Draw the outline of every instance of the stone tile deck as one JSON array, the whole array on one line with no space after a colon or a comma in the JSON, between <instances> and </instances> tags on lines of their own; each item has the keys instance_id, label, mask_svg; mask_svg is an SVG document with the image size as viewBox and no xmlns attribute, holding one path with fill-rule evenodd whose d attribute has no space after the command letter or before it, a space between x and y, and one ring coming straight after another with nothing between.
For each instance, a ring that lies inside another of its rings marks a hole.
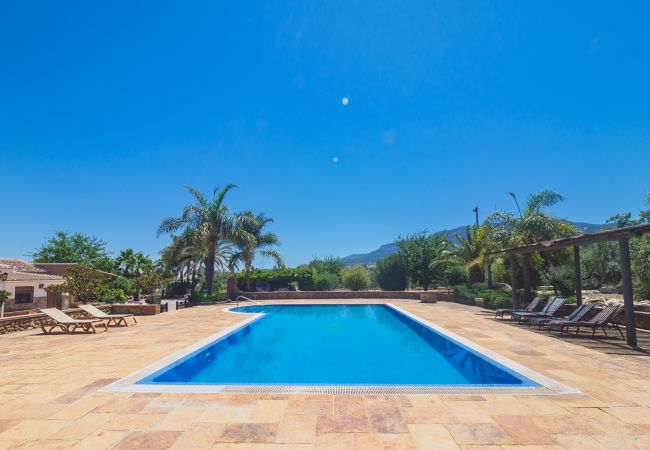
<instances>
[{"instance_id":1,"label":"stone tile deck","mask_svg":"<svg viewBox=\"0 0 650 450\"><path fill-rule=\"evenodd\" d=\"M421 304L414 301L392 300L394 304L472 340L511 359L586 393L582 396L355 396L321 395L169 394L103 392L100 388L202 338L242 320L241 316L223 312L221 307L198 307L158 316L143 317L136 326L93 335L66 335L44 336L35 330L0 336L0 449L12 448L137 449L361 449L460 448L473 449L650 448L650 360L646 357L609 354L491 320L477 308L447 303Z\"/></svg>"}]
</instances>

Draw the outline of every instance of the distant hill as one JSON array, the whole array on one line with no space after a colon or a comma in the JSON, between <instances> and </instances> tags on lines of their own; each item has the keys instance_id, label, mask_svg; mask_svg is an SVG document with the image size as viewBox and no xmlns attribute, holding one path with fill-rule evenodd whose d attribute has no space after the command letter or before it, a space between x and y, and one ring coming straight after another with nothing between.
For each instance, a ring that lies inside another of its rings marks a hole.
<instances>
[{"instance_id":1,"label":"distant hill","mask_svg":"<svg viewBox=\"0 0 650 450\"><path fill-rule=\"evenodd\" d=\"M373 264L382 259L398 251L397 245L393 242L381 246L376 250L366 253L348 255L340 259L345 265L363 264ZM579 222L570 222L579 230L585 233L590 233L602 230L603 225L594 224ZM458 242L456 236L458 234L462 235L465 233L466 225L452 229L439 231L446 235L452 242L456 243Z\"/></svg>"}]
</instances>

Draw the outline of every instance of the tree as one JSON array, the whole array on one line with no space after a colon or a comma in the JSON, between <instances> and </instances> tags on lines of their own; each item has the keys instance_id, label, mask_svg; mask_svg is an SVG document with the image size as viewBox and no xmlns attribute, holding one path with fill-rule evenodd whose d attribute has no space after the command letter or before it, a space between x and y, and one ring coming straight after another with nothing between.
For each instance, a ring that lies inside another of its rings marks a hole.
<instances>
[{"instance_id":1,"label":"tree","mask_svg":"<svg viewBox=\"0 0 650 450\"><path fill-rule=\"evenodd\" d=\"M635 296L642 298L650 298L650 235L646 235L638 238L631 239L630 244L631 261L633 272L633 279ZM650 223L650 208L639 211L638 218L633 219L632 214L628 212L615 215L606 222L611 226L620 227ZM650 194L646 194L646 202L650 205Z\"/></svg>"},{"instance_id":2,"label":"tree","mask_svg":"<svg viewBox=\"0 0 650 450\"><path fill-rule=\"evenodd\" d=\"M426 291L431 285L443 280L444 263L453 255L453 246L444 234L430 234L425 230L411 235L407 235L405 238L399 237L396 242L405 261L408 275L410 279Z\"/></svg>"},{"instance_id":3,"label":"tree","mask_svg":"<svg viewBox=\"0 0 650 450\"><path fill-rule=\"evenodd\" d=\"M229 191L234 188L235 184L228 184L223 189L214 189L212 198L208 199L205 195L192 187L186 185L185 189L194 197L194 203L187 205L179 217L170 217L163 219L158 229L157 235L175 232L181 230L191 233L197 241L206 244L206 254L203 260L205 267L205 275L208 294L212 294L215 265L215 257L220 241L229 237L232 231L234 224L233 218L224 200Z\"/></svg>"},{"instance_id":4,"label":"tree","mask_svg":"<svg viewBox=\"0 0 650 450\"><path fill-rule=\"evenodd\" d=\"M245 287L248 292L251 288L250 275L253 265L253 261L256 255L262 255L271 258L275 261L277 267L281 269L285 267L284 262L280 254L275 250L269 247L280 245L277 236L273 233L263 231L266 225L274 221L263 214L255 215L252 211L247 211L237 215L235 219L235 225L230 238L238 249L234 254L232 258L232 266L242 261L245 271Z\"/></svg>"},{"instance_id":5,"label":"tree","mask_svg":"<svg viewBox=\"0 0 650 450\"><path fill-rule=\"evenodd\" d=\"M101 270L108 271L112 270L112 263L110 257L110 253L106 248L106 243L101 239L81 233L75 233L71 234L63 231L56 231L53 237L48 238L45 244L29 255L36 263L76 263Z\"/></svg>"},{"instance_id":6,"label":"tree","mask_svg":"<svg viewBox=\"0 0 650 450\"><path fill-rule=\"evenodd\" d=\"M344 286L353 291L367 290L370 286L371 282L371 272L364 266L359 265L355 266L344 268L341 274L342 281Z\"/></svg>"},{"instance_id":7,"label":"tree","mask_svg":"<svg viewBox=\"0 0 650 450\"><path fill-rule=\"evenodd\" d=\"M184 233L180 236L172 236L172 242L161 250L160 257L164 267L167 271L179 277L180 283L184 282L184 275L190 268L188 261L185 260L182 255L184 251L188 246L192 245L190 233Z\"/></svg>"},{"instance_id":8,"label":"tree","mask_svg":"<svg viewBox=\"0 0 650 450\"><path fill-rule=\"evenodd\" d=\"M617 242L601 242L584 247L581 252L581 270L584 287L588 289L598 289L603 286L619 284L621 277L619 249Z\"/></svg>"},{"instance_id":9,"label":"tree","mask_svg":"<svg viewBox=\"0 0 650 450\"><path fill-rule=\"evenodd\" d=\"M318 272L325 272L335 274L338 278L345 267L345 265L340 258L332 256L326 256L322 259L315 257L307 266Z\"/></svg>"},{"instance_id":10,"label":"tree","mask_svg":"<svg viewBox=\"0 0 650 450\"><path fill-rule=\"evenodd\" d=\"M575 227L567 222L556 218L545 210L565 200L559 193L549 190L543 190L535 194L530 194L527 202L522 210L515 194L511 192L509 194L513 199L517 208L517 213L506 211L498 211L491 213L484 221L489 226L489 230L493 233L491 237L504 247L530 244L536 242L575 235L576 231Z\"/></svg>"},{"instance_id":11,"label":"tree","mask_svg":"<svg viewBox=\"0 0 650 450\"><path fill-rule=\"evenodd\" d=\"M129 279L133 280L134 296L135 301L139 300L140 287L139 278L149 273L154 269L154 264L152 260L140 252L136 252L132 249L127 249L120 252L120 254L115 261L116 266L121 275Z\"/></svg>"},{"instance_id":12,"label":"tree","mask_svg":"<svg viewBox=\"0 0 650 450\"><path fill-rule=\"evenodd\" d=\"M338 285L338 276L334 273L323 271L315 271L312 276L314 289L318 291L328 291L336 289Z\"/></svg>"},{"instance_id":13,"label":"tree","mask_svg":"<svg viewBox=\"0 0 650 450\"><path fill-rule=\"evenodd\" d=\"M387 291L402 291L406 289L408 285L408 278L406 265L403 257L399 253L395 253L377 262L376 271L376 279L381 289Z\"/></svg>"},{"instance_id":14,"label":"tree","mask_svg":"<svg viewBox=\"0 0 650 450\"><path fill-rule=\"evenodd\" d=\"M492 268L497 259L491 252L499 249L500 245L495 241L491 226L484 224L477 229L474 238L477 246L479 250L476 258L472 263L486 268L485 269L488 290L493 288L493 277Z\"/></svg>"},{"instance_id":15,"label":"tree","mask_svg":"<svg viewBox=\"0 0 650 450\"><path fill-rule=\"evenodd\" d=\"M137 291L141 290L145 294L152 295L156 289L160 288L166 284L171 280L171 276L161 268L157 267L150 267L140 276L134 280L134 287Z\"/></svg>"},{"instance_id":16,"label":"tree","mask_svg":"<svg viewBox=\"0 0 650 450\"><path fill-rule=\"evenodd\" d=\"M477 225L473 226L467 226L466 228L465 237L460 234L455 234L459 244L456 248L456 255L466 263L470 283L476 283L483 282L485 279L483 268L477 261L481 255L482 249L482 242L479 238L479 233L480 227Z\"/></svg>"},{"instance_id":17,"label":"tree","mask_svg":"<svg viewBox=\"0 0 650 450\"><path fill-rule=\"evenodd\" d=\"M83 302L96 298L100 295L107 279L106 276L94 269L80 265L69 267L64 275L66 281L62 284L56 285L51 285L44 288L49 293L56 294L67 293L77 296Z\"/></svg>"}]
</instances>

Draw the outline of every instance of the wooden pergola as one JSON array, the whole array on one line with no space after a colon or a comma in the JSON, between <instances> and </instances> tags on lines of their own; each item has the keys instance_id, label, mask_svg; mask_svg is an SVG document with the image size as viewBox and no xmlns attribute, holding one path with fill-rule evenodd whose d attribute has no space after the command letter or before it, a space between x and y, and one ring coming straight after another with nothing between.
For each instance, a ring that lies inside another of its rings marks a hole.
<instances>
[{"instance_id":1,"label":"wooden pergola","mask_svg":"<svg viewBox=\"0 0 650 450\"><path fill-rule=\"evenodd\" d=\"M499 250L489 253L506 253L510 259L512 294L513 308L517 309L519 305L516 264L516 255L523 255L523 267L524 297L525 302L530 302L532 298L531 271L531 253L573 247L575 282L577 305L582 304L582 290L580 260L580 246L609 241L619 241L624 304L626 335L628 345L636 347L637 343L630 258L629 239L650 233L650 224L643 224L607 230L599 232L546 241Z\"/></svg>"}]
</instances>

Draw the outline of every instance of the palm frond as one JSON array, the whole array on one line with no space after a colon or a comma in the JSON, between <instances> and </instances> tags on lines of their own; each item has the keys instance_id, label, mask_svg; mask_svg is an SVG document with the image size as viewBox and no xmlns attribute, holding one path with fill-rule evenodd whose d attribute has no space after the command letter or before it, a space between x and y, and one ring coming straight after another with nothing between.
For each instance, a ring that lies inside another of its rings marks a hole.
<instances>
[{"instance_id":1,"label":"palm frond","mask_svg":"<svg viewBox=\"0 0 650 450\"><path fill-rule=\"evenodd\" d=\"M260 251L260 254L267 257L271 258L275 261L278 268L284 268L286 267L283 259L279 252L276 251L271 249L265 249Z\"/></svg>"}]
</instances>

